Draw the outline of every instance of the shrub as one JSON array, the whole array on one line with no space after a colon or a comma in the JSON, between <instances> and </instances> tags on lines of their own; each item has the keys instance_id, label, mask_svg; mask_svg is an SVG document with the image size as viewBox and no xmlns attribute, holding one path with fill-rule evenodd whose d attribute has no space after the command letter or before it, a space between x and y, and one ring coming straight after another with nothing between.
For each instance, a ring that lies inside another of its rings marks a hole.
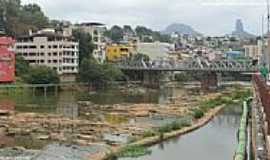
<instances>
[{"instance_id":1,"label":"shrub","mask_svg":"<svg viewBox=\"0 0 270 160\"><path fill-rule=\"evenodd\" d=\"M145 131L142 136L145 138L150 137L152 137L156 135L156 133L154 131L150 130L146 131Z\"/></svg>"},{"instance_id":2,"label":"shrub","mask_svg":"<svg viewBox=\"0 0 270 160\"><path fill-rule=\"evenodd\" d=\"M142 146L127 146L122 149L121 150L117 155L119 156L117 157L138 157L143 156L149 154L151 154L151 151L146 148Z\"/></svg>"},{"instance_id":3,"label":"shrub","mask_svg":"<svg viewBox=\"0 0 270 160\"><path fill-rule=\"evenodd\" d=\"M60 80L58 75L56 71L48 67L44 66L34 66L29 69L29 73L28 73L25 75L23 77L26 82L32 84L55 84L59 83Z\"/></svg>"},{"instance_id":4,"label":"shrub","mask_svg":"<svg viewBox=\"0 0 270 160\"><path fill-rule=\"evenodd\" d=\"M194 118L199 119L203 117L204 116L204 112L200 109L195 109L194 108L193 113Z\"/></svg>"}]
</instances>

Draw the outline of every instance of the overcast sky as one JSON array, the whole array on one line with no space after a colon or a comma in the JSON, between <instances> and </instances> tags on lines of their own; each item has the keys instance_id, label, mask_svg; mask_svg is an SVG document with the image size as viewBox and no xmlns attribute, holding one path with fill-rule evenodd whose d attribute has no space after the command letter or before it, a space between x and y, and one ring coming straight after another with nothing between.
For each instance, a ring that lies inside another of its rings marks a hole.
<instances>
[{"instance_id":1,"label":"overcast sky","mask_svg":"<svg viewBox=\"0 0 270 160\"><path fill-rule=\"evenodd\" d=\"M199 32L209 35L219 35L229 33L235 28L235 22L238 18L242 19L246 30L257 35L261 33L261 26L262 16L266 14L266 0L22 0L23 4L32 3L36 3L40 5L44 11L51 19L68 20L74 22L92 22L92 21L105 23L109 26L116 24L120 25L129 24L133 26L140 25L144 25L152 28L156 30L163 30L168 25L172 23L184 23L192 26Z\"/></svg>"}]
</instances>

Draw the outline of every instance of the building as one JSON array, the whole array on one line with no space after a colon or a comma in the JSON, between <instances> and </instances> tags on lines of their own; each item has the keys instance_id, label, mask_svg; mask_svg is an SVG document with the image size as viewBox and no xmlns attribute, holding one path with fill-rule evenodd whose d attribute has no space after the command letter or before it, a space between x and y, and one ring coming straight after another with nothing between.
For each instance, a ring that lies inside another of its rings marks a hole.
<instances>
[{"instance_id":1,"label":"building","mask_svg":"<svg viewBox=\"0 0 270 160\"><path fill-rule=\"evenodd\" d=\"M29 35L20 37L17 40L15 47L16 54L24 57L24 59L28 61L30 65L42 65L47 66L57 71L60 76L61 81L75 81L75 76L78 72L79 58L79 46L78 42L74 41L72 37L67 37L60 34L55 33L54 29L45 29L36 33L29 33Z\"/></svg>"},{"instance_id":2,"label":"building","mask_svg":"<svg viewBox=\"0 0 270 160\"><path fill-rule=\"evenodd\" d=\"M98 23L82 23L74 26L72 26L72 29L79 29L85 32L86 33L90 34L92 38L92 42L94 45L93 57L97 60L102 63L106 60L105 49L105 42L104 33L106 30L106 28L104 24Z\"/></svg>"},{"instance_id":3,"label":"building","mask_svg":"<svg viewBox=\"0 0 270 160\"><path fill-rule=\"evenodd\" d=\"M147 55L152 59L156 59L160 58L167 57L169 56L169 52L175 50L174 47L175 47L174 44L164 43L159 42L156 42L152 43L138 43L137 50L137 52L143 54Z\"/></svg>"},{"instance_id":4,"label":"building","mask_svg":"<svg viewBox=\"0 0 270 160\"><path fill-rule=\"evenodd\" d=\"M0 37L0 82L3 83L11 82L15 81L15 54L12 48L15 43L15 40L11 39L13 38L2 36L4 37Z\"/></svg>"},{"instance_id":5,"label":"building","mask_svg":"<svg viewBox=\"0 0 270 160\"><path fill-rule=\"evenodd\" d=\"M124 59L133 55L133 54L137 54L135 52L135 48L133 46L126 44L110 44L112 45L107 45L106 48L106 60L109 62L116 62L120 60Z\"/></svg>"},{"instance_id":6,"label":"building","mask_svg":"<svg viewBox=\"0 0 270 160\"><path fill-rule=\"evenodd\" d=\"M243 47L245 51L245 56L253 59L254 60L259 60L260 56L260 54L262 51L262 49L257 45L246 45Z\"/></svg>"},{"instance_id":7,"label":"building","mask_svg":"<svg viewBox=\"0 0 270 160\"><path fill-rule=\"evenodd\" d=\"M225 53L227 59L234 59L243 58L244 57L244 53L240 51L229 51Z\"/></svg>"}]
</instances>

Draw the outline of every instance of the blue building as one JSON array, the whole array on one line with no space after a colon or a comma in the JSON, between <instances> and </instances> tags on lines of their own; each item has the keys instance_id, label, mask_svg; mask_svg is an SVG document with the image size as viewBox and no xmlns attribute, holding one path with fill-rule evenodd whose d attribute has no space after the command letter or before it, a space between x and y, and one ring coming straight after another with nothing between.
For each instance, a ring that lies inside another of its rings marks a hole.
<instances>
[{"instance_id":1,"label":"blue building","mask_svg":"<svg viewBox=\"0 0 270 160\"><path fill-rule=\"evenodd\" d=\"M229 51L225 53L226 58L228 59L232 59L243 58L244 56L244 52L238 51Z\"/></svg>"}]
</instances>

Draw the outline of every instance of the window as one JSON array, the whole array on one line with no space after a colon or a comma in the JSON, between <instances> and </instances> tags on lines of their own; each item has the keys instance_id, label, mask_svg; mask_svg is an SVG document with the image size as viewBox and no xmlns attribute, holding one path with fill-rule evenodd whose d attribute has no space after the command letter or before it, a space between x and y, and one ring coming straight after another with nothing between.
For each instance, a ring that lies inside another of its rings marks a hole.
<instances>
[{"instance_id":1,"label":"window","mask_svg":"<svg viewBox=\"0 0 270 160\"><path fill-rule=\"evenodd\" d=\"M44 53L40 53L40 56L44 56Z\"/></svg>"},{"instance_id":2,"label":"window","mask_svg":"<svg viewBox=\"0 0 270 160\"><path fill-rule=\"evenodd\" d=\"M51 49L51 45L49 45L48 48Z\"/></svg>"},{"instance_id":3,"label":"window","mask_svg":"<svg viewBox=\"0 0 270 160\"><path fill-rule=\"evenodd\" d=\"M43 49L46 47L43 45L41 45L40 48Z\"/></svg>"},{"instance_id":4,"label":"window","mask_svg":"<svg viewBox=\"0 0 270 160\"><path fill-rule=\"evenodd\" d=\"M53 56L57 56L57 52L55 52L54 51Z\"/></svg>"},{"instance_id":5,"label":"window","mask_svg":"<svg viewBox=\"0 0 270 160\"><path fill-rule=\"evenodd\" d=\"M98 42L98 37L94 37L94 42Z\"/></svg>"},{"instance_id":6,"label":"window","mask_svg":"<svg viewBox=\"0 0 270 160\"><path fill-rule=\"evenodd\" d=\"M48 53L48 56L51 56L51 53Z\"/></svg>"},{"instance_id":7,"label":"window","mask_svg":"<svg viewBox=\"0 0 270 160\"><path fill-rule=\"evenodd\" d=\"M48 63L51 63L51 60L48 60Z\"/></svg>"},{"instance_id":8,"label":"window","mask_svg":"<svg viewBox=\"0 0 270 160\"><path fill-rule=\"evenodd\" d=\"M36 56L36 53L32 52L28 54L30 55L28 56Z\"/></svg>"},{"instance_id":9,"label":"window","mask_svg":"<svg viewBox=\"0 0 270 160\"><path fill-rule=\"evenodd\" d=\"M53 63L57 63L59 61L57 60L53 60Z\"/></svg>"},{"instance_id":10,"label":"window","mask_svg":"<svg viewBox=\"0 0 270 160\"><path fill-rule=\"evenodd\" d=\"M93 35L98 35L98 31L96 30L95 29L93 33L95 34Z\"/></svg>"},{"instance_id":11,"label":"window","mask_svg":"<svg viewBox=\"0 0 270 160\"><path fill-rule=\"evenodd\" d=\"M18 49L22 49L24 47L20 46L15 47Z\"/></svg>"},{"instance_id":12,"label":"window","mask_svg":"<svg viewBox=\"0 0 270 160\"><path fill-rule=\"evenodd\" d=\"M38 48L34 45L29 46L30 49L34 49Z\"/></svg>"},{"instance_id":13,"label":"window","mask_svg":"<svg viewBox=\"0 0 270 160\"><path fill-rule=\"evenodd\" d=\"M55 49L59 47L56 45L53 46L54 50Z\"/></svg>"},{"instance_id":14,"label":"window","mask_svg":"<svg viewBox=\"0 0 270 160\"><path fill-rule=\"evenodd\" d=\"M123 52L128 52L128 49L126 48L121 48L120 51Z\"/></svg>"},{"instance_id":15,"label":"window","mask_svg":"<svg viewBox=\"0 0 270 160\"><path fill-rule=\"evenodd\" d=\"M40 63L44 63L44 60L40 60Z\"/></svg>"}]
</instances>

